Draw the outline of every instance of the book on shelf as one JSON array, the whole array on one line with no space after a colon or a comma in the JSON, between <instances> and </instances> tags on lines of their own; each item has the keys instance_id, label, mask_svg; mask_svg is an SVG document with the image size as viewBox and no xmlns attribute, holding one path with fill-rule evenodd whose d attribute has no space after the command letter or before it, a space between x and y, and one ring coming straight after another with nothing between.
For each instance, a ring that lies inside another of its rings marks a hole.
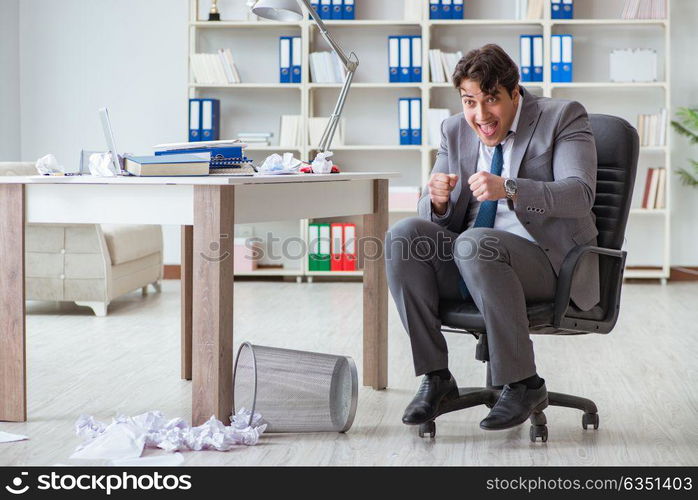
<instances>
[{"instance_id":1,"label":"book on shelf","mask_svg":"<svg viewBox=\"0 0 698 500\"><path fill-rule=\"evenodd\" d=\"M273 137L273 133L269 132L239 132L237 138L245 143L256 145L263 145L267 146L271 145L271 138Z\"/></svg>"},{"instance_id":2,"label":"book on shelf","mask_svg":"<svg viewBox=\"0 0 698 500\"><path fill-rule=\"evenodd\" d=\"M218 49L216 53L204 53L192 54L190 58L190 65L195 83L202 84L228 84L241 83L240 75L233 59L231 50L227 48L225 49Z\"/></svg>"},{"instance_id":3,"label":"book on shelf","mask_svg":"<svg viewBox=\"0 0 698 500\"><path fill-rule=\"evenodd\" d=\"M315 83L342 83L346 76L346 71L344 67L336 53L323 51L310 53L309 58L311 80Z\"/></svg>"},{"instance_id":4,"label":"book on shelf","mask_svg":"<svg viewBox=\"0 0 698 500\"><path fill-rule=\"evenodd\" d=\"M413 21L418 22L422 20L422 0L404 0L404 12L403 19L406 21Z\"/></svg>"},{"instance_id":5,"label":"book on shelf","mask_svg":"<svg viewBox=\"0 0 698 500\"><path fill-rule=\"evenodd\" d=\"M432 83L443 83L450 82L452 73L459 60L463 57L462 51L458 51L454 53L443 52L439 49L429 49L429 59L431 78Z\"/></svg>"},{"instance_id":6,"label":"book on shelf","mask_svg":"<svg viewBox=\"0 0 698 500\"><path fill-rule=\"evenodd\" d=\"M643 193L642 204L642 209L663 209L666 205L666 168L662 167L653 167L647 169L647 171Z\"/></svg>"},{"instance_id":7,"label":"book on shelf","mask_svg":"<svg viewBox=\"0 0 698 500\"><path fill-rule=\"evenodd\" d=\"M189 176L208 175L209 171L210 153L208 154L183 154L152 156L129 156L125 157L124 165L126 171L135 176Z\"/></svg>"},{"instance_id":8,"label":"book on shelf","mask_svg":"<svg viewBox=\"0 0 698 500\"><path fill-rule=\"evenodd\" d=\"M666 19L667 15L667 0L626 0L624 4L621 16L622 19Z\"/></svg>"},{"instance_id":9,"label":"book on shelf","mask_svg":"<svg viewBox=\"0 0 698 500\"><path fill-rule=\"evenodd\" d=\"M428 143L433 146L439 147L441 143L441 126L443 121L451 115L450 110L443 108L429 108L427 113L428 137Z\"/></svg>"},{"instance_id":10,"label":"book on shelf","mask_svg":"<svg viewBox=\"0 0 698 500\"><path fill-rule=\"evenodd\" d=\"M516 0L515 9L515 19L522 20L528 19L529 20L537 20L542 18L544 13L544 8L546 0Z\"/></svg>"},{"instance_id":11,"label":"book on shelf","mask_svg":"<svg viewBox=\"0 0 698 500\"><path fill-rule=\"evenodd\" d=\"M666 145L666 138L668 117L666 108L662 108L658 114L642 114L638 115L638 122L637 129L640 140L640 146L645 147L660 147Z\"/></svg>"},{"instance_id":12,"label":"book on shelf","mask_svg":"<svg viewBox=\"0 0 698 500\"><path fill-rule=\"evenodd\" d=\"M282 115L281 120L279 138L279 145L287 147L297 147L301 145L302 125L302 115Z\"/></svg>"},{"instance_id":13,"label":"book on shelf","mask_svg":"<svg viewBox=\"0 0 698 500\"><path fill-rule=\"evenodd\" d=\"M314 146L319 144L325 129L330 119L326 117L311 117L308 119L309 145ZM329 147L335 147L344 146L345 119L341 119L337 125L336 132Z\"/></svg>"}]
</instances>

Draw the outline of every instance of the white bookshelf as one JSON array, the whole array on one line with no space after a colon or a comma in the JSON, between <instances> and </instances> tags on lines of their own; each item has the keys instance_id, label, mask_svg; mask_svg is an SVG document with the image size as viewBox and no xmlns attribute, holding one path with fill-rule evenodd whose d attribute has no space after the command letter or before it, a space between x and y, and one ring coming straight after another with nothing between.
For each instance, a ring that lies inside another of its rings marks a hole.
<instances>
[{"instance_id":1,"label":"white bookshelf","mask_svg":"<svg viewBox=\"0 0 698 500\"><path fill-rule=\"evenodd\" d=\"M616 19L622 10L623 0L576 0L575 13L580 19L553 21L547 1L543 18L534 20L499 18L514 10L514 0L469 0L465 6L465 15L475 17L461 20L428 20L428 0L423 0L421 20L395 19L394 12L402 13L402 0L356 0L357 20L325 22L345 50L358 53L360 63L343 116L347 123L344 146L334 147L336 161L344 171L370 170L374 163L394 162L403 174L397 185L426 185L434 161L436 148L428 144L425 120L422 146L399 146L397 134L397 97L422 97L423 118L430 107L447 107L454 113L460 112L460 105L450 83L429 82L428 53L430 48L463 52L490 41L499 44L518 62L518 35L523 34L541 34L544 38L544 81L525 83L525 87L536 95L580 100L589 111L621 115L636 127L638 113L656 113L662 106L671 111L670 19L632 20ZM273 131L278 141L278 114L299 114L304 118L302 144L294 147L252 145L247 150L249 156L262 160L267 154L290 151L305 160L311 159L316 151L308 144L307 119L313 116L328 116L342 84L310 83L309 53L318 50L329 50L314 22L308 19L298 22L282 23L242 20L212 22L201 20L209 4L208 0L190 0L189 55L196 53L202 40L213 37L202 49L231 47L242 74L245 70L236 53L236 44L222 43L229 36L238 41L253 36L257 65L265 68L266 81L255 72L252 79L242 77L246 83L226 85L195 85L189 71L188 97L209 96L221 99L221 115L226 113L225 102L250 101L268 108L266 127L259 125L260 119L243 110L235 114L236 123L251 121L247 129ZM593 55L600 58L594 69L606 67L610 48L646 46L647 29L660 44L660 81L648 83L615 83L603 80L605 73L582 68L580 80L570 83L552 83L550 72L550 42L552 33L572 33L575 37L575 69L584 64L585 50L596 50ZM631 208L628 235L635 229L662 232L657 256L636 265L646 269L627 269L624 277L668 280L670 269L671 182L667 182L666 209L640 209L636 202ZM423 83L387 83L387 36L401 34L421 35L423 43ZM302 36L302 84L279 84L277 70L278 35ZM264 269L243 275L308 277L317 276L358 276L361 272L309 272L306 259L284 263L285 269ZM672 178L670 134L668 130L665 146L640 148L641 165L666 167L668 181ZM224 8L234 4L241 18L245 0L224 0L218 4L224 17ZM614 110L615 101L628 102L636 98L638 111ZM305 239L309 220L286 223ZM643 190L646 170L641 166L636 181L635 192ZM378 134L366 129L371 120L377 121ZM391 211L391 217L415 215L411 212ZM376 108L365 110L359 105L367 100ZM588 103L606 99L598 110ZM396 132L381 136L380 129ZM240 129L234 129L227 135L234 136ZM257 48L258 39L266 44ZM274 105L281 108L273 115Z\"/></svg>"}]
</instances>

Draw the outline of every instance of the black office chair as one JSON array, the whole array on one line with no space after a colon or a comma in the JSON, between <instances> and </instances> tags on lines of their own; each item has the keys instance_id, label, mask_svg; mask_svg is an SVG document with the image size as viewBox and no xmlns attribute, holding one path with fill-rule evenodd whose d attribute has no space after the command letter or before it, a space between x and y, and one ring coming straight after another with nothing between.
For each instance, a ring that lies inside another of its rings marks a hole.
<instances>
[{"instance_id":1,"label":"black office chair","mask_svg":"<svg viewBox=\"0 0 698 500\"><path fill-rule=\"evenodd\" d=\"M578 246L572 249L566 257L560 270L554 302L527 304L530 333L569 335L593 333L610 333L618 319L621 290L626 252L621 250L635 181L639 149L639 139L636 130L622 118L605 115L589 115L596 144L598 161L596 196L593 208L599 233L597 246ZM498 399L501 389L492 386L484 319L473 302L442 301L439 310L444 332L471 333L477 340L476 359L487 363L486 388L459 388L459 398L442 405L438 415L483 404L492 408ZM570 300L572 277L579 260L590 251L599 255L600 287L600 303L588 311L580 311ZM575 408L583 411L582 425L585 430L590 425L598 430L599 418L596 406L593 401L578 396L549 392L549 405ZM546 443L548 435L544 412L531 414L530 440L534 443L539 436ZM435 436L435 421L419 425L419 436Z\"/></svg>"}]
</instances>

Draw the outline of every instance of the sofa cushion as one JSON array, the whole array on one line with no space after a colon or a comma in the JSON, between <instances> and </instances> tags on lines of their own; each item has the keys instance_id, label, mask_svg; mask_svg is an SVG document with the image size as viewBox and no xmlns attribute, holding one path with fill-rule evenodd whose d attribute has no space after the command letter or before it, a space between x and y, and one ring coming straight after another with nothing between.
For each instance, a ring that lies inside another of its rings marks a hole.
<instances>
[{"instance_id":1,"label":"sofa cushion","mask_svg":"<svg viewBox=\"0 0 698 500\"><path fill-rule=\"evenodd\" d=\"M111 259L112 265L115 265L127 262L155 253L162 252L163 244L162 230L161 226L153 225L123 225L101 224Z\"/></svg>"}]
</instances>

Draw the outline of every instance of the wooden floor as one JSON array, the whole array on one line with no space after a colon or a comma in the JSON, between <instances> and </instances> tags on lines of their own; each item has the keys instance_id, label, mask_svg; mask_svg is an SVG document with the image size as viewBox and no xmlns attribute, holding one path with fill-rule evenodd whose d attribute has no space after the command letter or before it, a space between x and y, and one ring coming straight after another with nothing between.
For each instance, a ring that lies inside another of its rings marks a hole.
<instances>
[{"instance_id":1,"label":"wooden floor","mask_svg":"<svg viewBox=\"0 0 698 500\"><path fill-rule=\"evenodd\" d=\"M547 381L548 389L590 397L599 407L601 429L582 431L580 411L558 408L547 409L549 440L546 444L528 442L528 423L509 431L485 432L477 426L488 410L483 406L438 419L436 440L418 438L415 428L403 426L399 418L419 383L412 372L409 345L391 299L389 325L390 352L389 389L379 392L361 387L355 423L348 433L265 435L258 446L226 452L185 452L185 464L344 465L424 465L698 465L698 283L680 282L663 287L655 283L625 284L619 324L611 334L570 337L534 337L539 372ZM0 422L0 430L30 435L30 441L0 445L0 465L80 464L68 458L79 442L72 427L79 414L86 413L108 422L117 413L133 415L157 408L170 417L191 417L190 383L179 379L179 281L165 281L162 294L130 294L113 303L107 318L96 318L85 308L33 302L28 307L28 380L29 422L18 424ZM361 283L240 282L235 287L235 351L243 339L257 344L350 355L361 368ZM484 365L474 360L474 339L470 336L448 335L452 370L461 386L483 385Z\"/></svg>"}]
</instances>

